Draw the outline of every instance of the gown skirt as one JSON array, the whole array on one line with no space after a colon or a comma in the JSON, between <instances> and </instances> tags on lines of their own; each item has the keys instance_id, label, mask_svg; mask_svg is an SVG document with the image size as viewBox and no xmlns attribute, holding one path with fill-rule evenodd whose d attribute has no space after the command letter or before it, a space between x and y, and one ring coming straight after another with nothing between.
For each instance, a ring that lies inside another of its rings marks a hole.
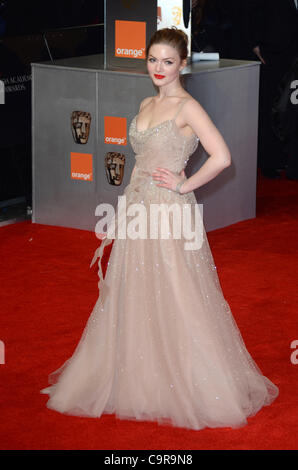
<instances>
[{"instance_id":1,"label":"gown skirt","mask_svg":"<svg viewBox=\"0 0 298 470\"><path fill-rule=\"evenodd\" d=\"M149 215L153 204L182 208L187 206L193 215L192 228L200 232L200 248L186 249L185 238L174 237L174 218L169 217L169 238L115 237L104 280L102 275L101 260L104 247L113 240L106 237L94 254L91 265L98 259L99 295L79 342L72 356L57 370L49 375L50 386L40 391L50 396L46 407L65 414L98 418L105 414L113 414L120 419L154 421L160 424L193 429L225 427L237 428L247 424L247 418L255 415L262 407L270 405L279 394L278 387L265 377L247 350L228 303L224 297L204 227L202 215L198 217L200 224L194 225L197 201L193 192L183 195L157 186L150 174L157 166L180 172L198 145L197 136L184 137L175 123L175 118L145 131L138 131L136 116L130 126L130 141L136 155L136 163L130 182L125 189L126 207L141 207L146 210L147 234L150 223L159 231L162 219L155 219L155 227ZM122 213L118 204L114 220L118 230ZM135 215L126 217L127 224L136 219Z\"/></svg>"}]
</instances>

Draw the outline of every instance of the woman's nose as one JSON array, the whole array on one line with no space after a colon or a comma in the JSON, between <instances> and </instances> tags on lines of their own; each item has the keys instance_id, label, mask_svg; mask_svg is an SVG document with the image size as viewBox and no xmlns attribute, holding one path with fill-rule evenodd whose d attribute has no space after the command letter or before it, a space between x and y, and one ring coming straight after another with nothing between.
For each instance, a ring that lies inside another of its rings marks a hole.
<instances>
[{"instance_id":1,"label":"woman's nose","mask_svg":"<svg viewBox=\"0 0 298 470\"><path fill-rule=\"evenodd\" d=\"M156 67L157 71L161 71L162 67L162 64L159 62L157 62L157 66Z\"/></svg>"}]
</instances>

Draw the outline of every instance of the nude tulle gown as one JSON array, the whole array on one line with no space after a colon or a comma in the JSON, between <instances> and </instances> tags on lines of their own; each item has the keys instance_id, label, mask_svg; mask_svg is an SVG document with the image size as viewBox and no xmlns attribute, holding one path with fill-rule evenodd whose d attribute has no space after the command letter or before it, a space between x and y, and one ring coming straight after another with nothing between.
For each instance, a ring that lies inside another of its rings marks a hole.
<instances>
[{"instance_id":1,"label":"nude tulle gown","mask_svg":"<svg viewBox=\"0 0 298 470\"><path fill-rule=\"evenodd\" d=\"M66 414L99 418L103 414L114 414L121 419L144 420L197 430L205 428L228 427L237 428L247 424L247 418L256 414L263 406L270 405L279 393L277 386L264 376L248 352L222 291L204 227L202 227L203 244L200 249L184 250L185 239L115 239L104 280L102 276L100 261L104 246L112 241L106 238L95 252L91 265L99 258L100 294L87 323L82 336L71 358L49 376L50 386L40 392L50 395L46 407ZM151 203L190 204L192 208L197 202L193 192L183 195L158 186L150 175L158 166L180 173L199 143L195 134L187 138L181 134L175 120L183 101L174 118L144 131L137 130L137 116L132 120L129 133L131 144L136 155L135 171L124 191L127 206L131 203L142 203L148 211Z\"/></svg>"}]
</instances>

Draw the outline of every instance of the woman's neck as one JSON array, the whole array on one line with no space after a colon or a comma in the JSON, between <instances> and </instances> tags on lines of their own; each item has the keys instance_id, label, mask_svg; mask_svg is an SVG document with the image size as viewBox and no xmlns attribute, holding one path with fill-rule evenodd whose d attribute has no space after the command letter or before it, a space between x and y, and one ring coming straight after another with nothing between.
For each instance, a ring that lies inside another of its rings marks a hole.
<instances>
[{"instance_id":1,"label":"woman's neck","mask_svg":"<svg viewBox=\"0 0 298 470\"><path fill-rule=\"evenodd\" d=\"M159 100L160 99L161 100L168 97L178 96L184 91L179 81L178 83L176 82L167 86L162 87L159 87L159 92L157 96Z\"/></svg>"}]
</instances>

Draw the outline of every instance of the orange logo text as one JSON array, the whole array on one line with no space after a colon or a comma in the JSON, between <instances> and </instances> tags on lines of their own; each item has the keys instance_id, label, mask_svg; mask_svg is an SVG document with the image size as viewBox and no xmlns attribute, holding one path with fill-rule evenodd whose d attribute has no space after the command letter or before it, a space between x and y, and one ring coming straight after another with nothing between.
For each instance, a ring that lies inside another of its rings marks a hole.
<instances>
[{"instance_id":1,"label":"orange logo text","mask_svg":"<svg viewBox=\"0 0 298 470\"><path fill-rule=\"evenodd\" d=\"M93 181L93 163L92 154L88 154L71 152L71 179L81 180L88 181Z\"/></svg>"},{"instance_id":2,"label":"orange logo text","mask_svg":"<svg viewBox=\"0 0 298 470\"><path fill-rule=\"evenodd\" d=\"M133 58L140 59L145 59L146 39L146 22L129 21L125 21L115 20L115 57Z\"/></svg>"},{"instance_id":3,"label":"orange logo text","mask_svg":"<svg viewBox=\"0 0 298 470\"><path fill-rule=\"evenodd\" d=\"M107 116L104 117L105 137L105 144L123 145L127 145L127 122L126 118Z\"/></svg>"}]
</instances>

